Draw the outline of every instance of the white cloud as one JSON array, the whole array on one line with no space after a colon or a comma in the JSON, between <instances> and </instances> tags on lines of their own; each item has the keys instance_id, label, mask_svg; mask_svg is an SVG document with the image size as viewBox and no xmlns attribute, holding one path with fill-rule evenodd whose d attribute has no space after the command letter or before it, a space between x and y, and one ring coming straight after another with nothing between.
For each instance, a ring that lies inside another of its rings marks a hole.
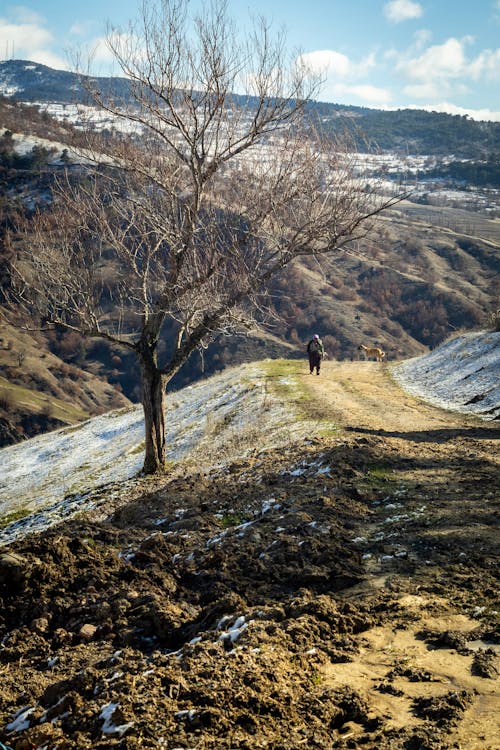
<instances>
[{"instance_id":1,"label":"white cloud","mask_svg":"<svg viewBox=\"0 0 500 750\"><path fill-rule=\"evenodd\" d=\"M302 54L299 59L300 64L314 73L319 73L325 76L329 77L333 75L344 78L351 74L353 67L348 57L342 54L332 50L318 50L311 52Z\"/></svg>"},{"instance_id":2,"label":"white cloud","mask_svg":"<svg viewBox=\"0 0 500 750\"><path fill-rule=\"evenodd\" d=\"M500 79L500 48L495 50L486 50L480 53L469 65L469 76L475 80L479 79L483 75L490 80Z\"/></svg>"},{"instance_id":3,"label":"white cloud","mask_svg":"<svg viewBox=\"0 0 500 750\"><path fill-rule=\"evenodd\" d=\"M36 26L43 25L43 18L40 14L25 6L18 5L18 6L10 6L10 16L16 23Z\"/></svg>"},{"instance_id":4,"label":"white cloud","mask_svg":"<svg viewBox=\"0 0 500 750\"><path fill-rule=\"evenodd\" d=\"M68 65L65 59L52 51L54 44L54 38L51 32L45 27L43 19L37 14L30 11L23 7L15 7L10 19L0 17L0 49L6 50L6 56L18 59L26 59L60 69L67 69Z\"/></svg>"},{"instance_id":5,"label":"white cloud","mask_svg":"<svg viewBox=\"0 0 500 750\"><path fill-rule=\"evenodd\" d=\"M5 56L9 58L28 60L46 65L53 68L66 70L72 67L69 57L65 57L55 51L58 45L53 33L47 28L46 21L40 14L31 11L23 6L16 6L9 9L9 17L0 17L0 50L5 50ZM84 62L90 59L97 66L96 75L102 75L121 74L112 63L114 59L107 46L104 37L91 38L90 33L96 26L95 22L91 21L84 24L75 23L68 34L85 39L80 50L72 48L71 57Z\"/></svg>"},{"instance_id":6,"label":"white cloud","mask_svg":"<svg viewBox=\"0 0 500 750\"><path fill-rule=\"evenodd\" d=\"M430 41L432 37L432 32L427 29L422 29L414 33L414 46L416 50L424 49L425 47Z\"/></svg>"},{"instance_id":7,"label":"white cloud","mask_svg":"<svg viewBox=\"0 0 500 750\"><path fill-rule=\"evenodd\" d=\"M457 77L463 75L466 62L463 42L451 37L444 44L432 46L426 49L420 57L401 62L397 66L398 71L404 73L409 79L434 81L441 78Z\"/></svg>"},{"instance_id":8,"label":"white cloud","mask_svg":"<svg viewBox=\"0 0 500 750\"><path fill-rule=\"evenodd\" d=\"M86 37L90 35L95 31L96 27L96 23L93 21L88 21L86 22L75 22L70 28L70 32L73 36Z\"/></svg>"},{"instance_id":9,"label":"white cloud","mask_svg":"<svg viewBox=\"0 0 500 750\"><path fill-rule=\"evenodd\" d=\"M410 81L416 82L407 87L406 91L413 95L427 97L430 90L434 90L442 94L452 90L456 92L460 89L464 90L467 80L478 81L482 78L487 79L500 78L500 49L494 50L484 50L474 58L468 58L465 51L466 45L473 41L471 37L465 37L460 40L452 37L442 44L428 47L421 55L408 59L401 59L395 66L396 71L402 74Z\"/></svg>"},{"instance_id":10,"label":"white cloud","mask_svg":"<svg viewBox=\"0 0 500 750\"><path fill-rule=\"evenodd\" d=\"M365 103L366 106L375 107L384 107L389 105L393 98L391 94L387 89L367 84L354 86L349 89L354 96Z\"/></svg>"},{"instance_id":11,"label":"white cloud","mask_svg":"<svg viewBox=\"0 0 500 750\"><path fill-rule=\"evenodd\" d=\"M384 14L389 21L393 23L397 23L418 18L422 16L423 10L420 3L409 0L390 0L384 7Z\"/></svg>"},{"instance_id":12,"label":"white cloud","mask_svg":"<svg viewBox=\"0 0 500 750\"><path fill-rule=\"evenodd\" d=\"M107 69L114 63L114 57L109 48L104 37L98 37L87 43L83 51L83 57L92 62L92 65L104 65ZM96 75L100 75L100 71L92 71ZM105 73L101 75L108 75L109 71Z\"/></svg>"},{"instance_id":13,"label":"white cloud","mask_svg":"<svg viewBox=\"0 0 500 750\"><path fill-rule=\"evenodd\" d=\"M299 59L299 63L315 73L319 73L329 80L334 79L350 79L363 77L376 65L373 53L356 63L343 54L333 50L318 50L302 54Z\"/></svg>"},{"instance_id":14,"label":"white cloud","mask_svg":"<svg viewBox=\"0 0 500 750\"><path fill-rule=\"evenodd\" d=\"M367 84L355 85L350 85L342 83L327 82L324 92L328 101L347 102L362 106L374 108L388 108L393 100L391 92L386 89Z\"/></svg>"},{"instance_id":15,"label":"white cloud","mask_svg":"<svg viewBox=\"0 0 500 750\"><path fill-rule=\"evenodd\" d=\"M454 115L467 116L478 121L489 121L500 122L500 111L494 111L487 108L477 109L462 107L449 102L440 102L432 104L413 104L405 105L405 108L412 109L417 109L435 112L441 112Z\"/></svg>"},{"instance_id":16,"label":"white cloud","mask_svg":"<svg viewBox=\"0 0 500 750\"><path fill-rule=\"evenodd\" d=\"M313 72L322 76L323 84L320 95L328 101L337 101L356 98L362 106L387 106L392 99L388 90L366 83L356 83L366 78L371 70L376 66L375 56L371 54L360 61L354 62L343 54L333 50L318 50L300 55L299 63Z\"/></svg>"},{"instance_id":17,"label":"white cloud","mask_svg":"<svg viewBox=\"0 0 500 750\"><path fill-rule=\"evenodd\" d=\"M403 89L403 93L408 96L418 99L432 99L442 94L442 87L431 82L421 84L405 86Z\"/></svg>"}]
</instances>

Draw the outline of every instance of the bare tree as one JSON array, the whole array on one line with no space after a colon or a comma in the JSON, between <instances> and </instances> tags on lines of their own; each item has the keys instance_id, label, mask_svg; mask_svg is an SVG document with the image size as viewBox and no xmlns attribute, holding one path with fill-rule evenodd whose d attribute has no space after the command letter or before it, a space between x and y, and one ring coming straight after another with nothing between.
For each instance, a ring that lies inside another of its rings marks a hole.
<instances>
[{"instance_id":1,"label":"bare tree","mask_svg":"<svg viewBox=\"0 0 500 750\"><path fill-rule=\"evenodd\" d=\"M20 253L16 267L19 292L44 319L92 337L101 337L134 351L141 369L146 442L144 472L164 471L166 455L164 394L168 383L196 348L204 346L220 331L244 331L263 298L270 280L298 256L330 254L365 235L377 215L398 198L383 198L358 175L354 156L347 144L321 138L304 119L304 105L317 91L318 82L299 64L287 64L282 37L272 40L263 21L242 42L228 19L224 2L215 2L205 15L189 20L186 0L148 0L143 6L140 22L122 33L110 28L107 42L129 83L125 97L92 88L93 101L116 123L112 136L100 137L93 122L87 126L86 170L75 178L71 172L56 186L50 211L40 211L31 225L29 252ZM171 334L163 363L158 361L158 345L167 325Z\"/></svg>"}]
</instances>

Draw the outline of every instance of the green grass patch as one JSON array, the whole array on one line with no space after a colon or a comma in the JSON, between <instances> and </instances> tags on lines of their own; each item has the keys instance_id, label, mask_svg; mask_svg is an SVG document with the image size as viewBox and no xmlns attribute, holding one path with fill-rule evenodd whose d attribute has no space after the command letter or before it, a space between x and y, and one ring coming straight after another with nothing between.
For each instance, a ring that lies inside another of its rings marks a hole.
<instances>
[{"instance_id":1,"label":"green grass patch","mask_svg":"<svg viewBox=\"0 0 500 750\"><path fill-rule=\"evenodd\" d=\"M20 507L20 508L4 514L0 516L0 528L5 528L11 524L30 515L31 511L28 507Z\"/></svg>"},{"instance_id":2,"label":"green grass patch","mask_svg":"<svg viewBox=\"0 0 500 750\"><path fill-rule=\"evenodd\" d=\"M334 422L328 419L328 424L318 430L315 435L320 438L330 438L334 436L338 437L341 431L341 427Z\"/></svg>"},{"instance_id":3,"label":"green grass patch","mask_svg":"<svg viewBox=\"0 0 500 750\"><path fill-rule=\"evenodd\" d=\"M387 489L387 484L395 481L396 477L395 476L394 470L386 466L377 464L367 465L367 472L363 482L364 485L373 488L379 488L383 486Z\"/></svg>"},{"instance_id":4,"label":"green grass patch","mask_svg":"<svg viewBox=\"0 0 500 750\"><path fill-rule=\"evenodd\" d=\"M243 514L235 513L228 513L218 517L218 520L223 529L235 527L240 525L246 522L246 518Z\"/></svg>"},{"instance_id":5,"label":"green grass patch","mask_svg":"<svg viewBox=\"0 0 500 750\"><path fill-rule=\"evenodd\" d=\"M392 470L387 467L380 465L373 465L368 467L369 476L377 480L381 479L385 480L389 479L391 474L392 474Z\"/></svg>"},{"instance_id":6,"label":"green grass patch","mask_svg":"<svg viewBox=\"0 0 500 750\"><path fill-rule=\"evenodd\" d=\"M303 376L306 369L303 362L299 360L292 360L278 359L276 360L268 360L263 363L266 380L266 388L277 398L291 406L294 410L296 419L304 421L315 421L319 430L315 433L323 437L328 437L337 432L339 427L332 421L331 414L325 412L324 404L318 402L317 395Z\"/></svg>"},{"instance_id":7,"label":"green grass patch","mask_svg":"<svg viewBox=\"0 0 500 750\"><path fill-rule=\"evenodd\" d=\"M320 418L320 411L316 406L316 402L312 392L299 377L304 371L303 363L297 360L276 359L263 362L266 380L266 387L274 396L291 405L295 408L297 417L303 419Z\"/></svg>"}]
</instances>

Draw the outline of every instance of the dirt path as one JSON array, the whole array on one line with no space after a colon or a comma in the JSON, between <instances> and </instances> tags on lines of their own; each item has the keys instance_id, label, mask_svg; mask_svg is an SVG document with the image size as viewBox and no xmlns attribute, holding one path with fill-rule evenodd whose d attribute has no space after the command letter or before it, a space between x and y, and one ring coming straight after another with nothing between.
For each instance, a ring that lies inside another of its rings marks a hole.
<instances>
[{"instance_id":1,"label":"dirt path","mask_svg":"<svg viewBox=\"0 0 500 750\"><path fill-rule=\"evenodd\" d=\"M207 469L201 452L193 469L124 489L120 503L109 497L109 516L84 514L14 543L0 559L0 743L17 750L189 750L500 750L498 718L500 656L498 554L499 482L498 428L493 424L438 410L404 394L391 380L386 366L375 363L326 363L320 376L309 376L302 362L276 366L272 378L304 407L303 392L311 389L318 418L305 436L300 423L286 444L269 448L268 429L260 444L257 424L249 454L242 456L240 434L232 461Z\"/></svg>"},{"instance_id":2,"label":"dirt path","mask_svg":"<svg viewBox=\"0 0 500 750\"><path fill-rule=\"evenodd\" d=\"M479 422L469 418L433 407L405 393L392 379L388 365L375 362L326 362L322 364L320 376L305 374L302 378L306 385L314 390L318 400L338 423L355 430L358 428L391 432L406 432L447 428L456 428Z\"/></svg>"},{"instance_id":3,"label":"dirt path","mask_svg":"<svg viewBox=\"0 0 500 750\"><path fill-rule=\"evenodd\" d=\"M324 670L329 684L354 687L393 728L416 727L423 722L414 705L425 706L446 721L453 713L453 705L461 717L449 731L450 747L483 750L500 748L500 695L498 634L488 642L469 635L478 629L477 617L488 611L498 616L494 602L485 605L481 597L490 584L484 574L494 562L494 552L498 547L498 502L500 495L499 432L495 424L436 408L405 394L393 380L386 365L378 363L325 363L319 377L306 374L301 378L330 416L341 426L353 434L381 436L376 457L391 456L391 471L398 476L400 491L377 502L375 512L358 543L366 561L367 579L348 593L353 597L389 587L399 595L398 604L410 623L401 631L390 621L361 634L358 655L346 665L331 665ZM477 591L477 608L469 607L472 617L463 615L464 600L457 596L457 589ZM444 596L428 595L429 579L443 582L449 574L451 586L441 585L438 592ZM423 588L425 594L405 595L410 569L416 589ZM438 653L429 647L429 633L443 646ZM389 479L388 464L378 466L378 477ZM477 665L482 658L489 662L490 671L483 674ZM351 738L361 733L354 722L348 730ZM454 582L457 562L466 566Z\"/></svg>"}]
</instances>

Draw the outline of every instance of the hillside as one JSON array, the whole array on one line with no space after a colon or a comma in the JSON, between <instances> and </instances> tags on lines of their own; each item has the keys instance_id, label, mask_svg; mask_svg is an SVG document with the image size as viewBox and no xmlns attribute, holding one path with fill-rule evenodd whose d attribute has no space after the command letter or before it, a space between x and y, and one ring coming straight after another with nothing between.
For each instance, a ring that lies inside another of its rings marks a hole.
<instances>
[{"instance_id":1,"label":"hillside","mask_svg":"<svg viewBox=\"0 0 500 750\"><path fill-rule=\"evenodd\" d=\"M420 110L401 110L390 112L379 110L314 101L309 104L308 115L314 123L317 119L325 129L337 130L349 123L357 129L359 150L364 150L367 144L387 151L417 154L436 154L467 158L483 158L492 153L498 154L498 146L500 139L500 124L493 122L475 122L467 117ZM21 60L5 60L0 63L0 94L15 100L31 103L56 103L64 106L90 103L87 91L81 82L88 76L79 76L71 72L56 70L38 63ZM126 78L101 78L89 80L97 81L101 90L112 91L115 96L127 98L130 85ZM240 105L244 100L236 95L235 102Z\"/></svg>"},{"instance_id":2,"label":"hillside","mask_svg":"<svg viewBox=\"0 0 500 750\"><path fill-rule=\"evenodd\" d=\"M500 690L496 519L498 515L498 429L495 423L433 407L400 389L384 363L325 362L320 377L310 377L304 363L289 360L264 363L230 371L171 396L174 434L197 449L176 457L169 479L138 478L105 486L73 515L36 533L14 534L0 557L0 623L2 678L0 690L0 741L15 749L53 747L69 750L202 747L215 750L323 748L389 750L407 748L497 750L494 707ZM441 351L441 383L450 382L449 399L461 400L463 392L452 377L458 363L472 372L481 340L498 357L498 333L474 338L477 345ZM412 380L420 381L431 359L418 357ZM469 386L482 372L480 364L463 382ZM4 449L5 456L28 445Z\"/></svg>"},{"instance_id":3,"label":"hillside","mask_svg":"<svg viewBox=\"0 0 500 750\"><path fill-rule=\"evenodd\" d=\"M281 356L301 356L312 331L322 334L330 359L359 360L359 343L382 346L391 362L423 353L439 345L450 333L484 326L490 313L499 307L500 233L498 191L417 176L421 170L428 170L427 157L406 161L397 155L399 141L394 140L394 151L386 155L387 161L366 162L367 178L386 167L388 180L408 180L415 189L410 199L382 217L372 236L326 263L308 260L297 261L271 290L270 317L247 338L221 337L201 356L195 354L173 381L175 389L233 364ZM9 342L24 342L0 347L0 419L0 446L54 427L123 404L140 401L140 387L135 359L131 354L97 341L84 341L73 333L23 334L18 338L13 328L34 327L26 314L6 318L0 287L0 337ZM72 147L79 140L77 111L69 99L75 95L74 76L22 61L0 63L0 75L7 98L0 101L0 173L3 200L0 204L0 237L3 241L16 225L16 211L29 213L35 204L46 205L54 181L76 157ZM8 288L8 251L0 243L1 286ZM487 124L481 124L477 150L487 147L480 138L495 136ZM474 141L468 123L457 123L464 118L450 118L453 123L465 126L464 137L469 144ZM441 114L434 127L432 116L426 123L430 133L444 128ZM358 110L348 114L357 122L375 114ZM28 108L16 99L39 103ZM322 105L316 103L312 109L323 115ZM397 128L405 128L398 112ZM37 362L24 351L38 353ZM330 114L335 118L337 110L333 104ZM56 387L52 370L58 371ZM63 403L50 404L55 397Z\"/></svg>"},{"instance_id":4,"label":"hillside","mask_svg":"<svg viewBox=\"0 0 500 750\"><path fill-rule=\"evenodd\" d=\"M403 429L408 421L421 419L418 401L405 400L405 407L399 414L391 404L391 399L400 399L399 389L388 388L387 374L408 393L441 408L491 421L499 419L500 385L497 375L500 364L500 332L482 332L454 337L431 353L373 370L373 363L323 361L322 369L327 375L314 387L322 391L320 401L308 421L302 401L307 402L308 394L297 379L307 364L293 360L267 360L231 368L177 391L170 391L167 398L168 458L171 468L197 465L201 459L210 465L246 456L257 439L261 448L276 447L306 435L311 427L316 431L323 403L332 405L337 400L353 422L372 427L371 419L380 419L388 410L395 411L393 428ZM95 507L120 491L120 484L137 476L143 464L144 439L142 406L130 405L87 420L83 423L40 436L1 451L3 473L0 482L0 520L6 528L0 533L0 545L21 537L32 528L45 528L77 511ZM380 380L381 391L370 397L368 414L362 388L376 389L370 378L376 373L385 375ZM333 416L326 410L324 417L330 429L335 427L339 415ZM354 391L351 383L356 372ZM293 403L299 413L293 414Z\"/></svg>"},{"instance_id":5,"label":"hillside","mask_svg":"<svg viewBox=\"0 0 500 750\"><path fill-rule=\"evenodd\" d=\"M36 334L21 330L6 322L0 322L0 447L20 441L26 436L30 437L64 425L76 424L92 416L130 403L121 391L91 371L88 362L85 370L74 361L79 359L73 346L62 358L52 354L46 337L40 333Z\"/></svg>"}]
</instances>

